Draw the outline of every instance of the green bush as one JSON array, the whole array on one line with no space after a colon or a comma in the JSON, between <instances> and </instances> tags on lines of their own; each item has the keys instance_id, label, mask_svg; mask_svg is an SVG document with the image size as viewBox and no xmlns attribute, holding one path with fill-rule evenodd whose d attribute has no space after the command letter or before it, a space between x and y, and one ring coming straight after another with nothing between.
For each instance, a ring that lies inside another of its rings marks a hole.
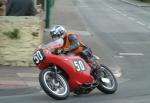
<instances>
[{"instance_id":1,"label":"green bush","mask_svg":"<svg viewBox=\"0 0 150 103\"><path fill-rule=\"evenodd\" d=\"M19 39L20 38L19 33L19 29L14 29L13 31L3 32L3 34L7 36L11 39Z\"/></svg>"}]
</instances>

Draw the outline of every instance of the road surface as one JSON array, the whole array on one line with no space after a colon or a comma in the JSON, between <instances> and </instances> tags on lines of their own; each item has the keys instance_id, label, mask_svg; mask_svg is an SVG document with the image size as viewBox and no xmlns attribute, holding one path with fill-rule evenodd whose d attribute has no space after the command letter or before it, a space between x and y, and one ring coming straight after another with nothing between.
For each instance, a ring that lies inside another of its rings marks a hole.
<instances>
[{"instance_id":1,"label":"road surface","mask_svg":"<svg viewBox=\"0 0 150 103\"><path fill-rule=\"evenodd\" d=\"M1 103L55 103L59 102L64 103L77 103L75 102L84 103L141 103L150 103L150 83L149 81L150 77L149 72L150 74L150 62L149 64L150 58L150 19L150 13L147 8L132 6L134 5L127 4L118 0L72 0L77 10L80 15L82 20L85 24L87 29L92 36L84 37L93 40L102 48L94 51L99 55L103 54L102 57L106 59L105 63L108 63L111 67L111 64L115 64L121 69L123 74L118 80L119 84L118 91L114 94L110 95L106 95L96 90L91 93L87 95L77 96L72 94L67 100L61 101L56 101L49 97L41 90L30 94L21 95L7 96L0 97ZM93 43L91 46L95 46ZM114 63L110 63L111 60Z\"/></svg>"}]
</instances>

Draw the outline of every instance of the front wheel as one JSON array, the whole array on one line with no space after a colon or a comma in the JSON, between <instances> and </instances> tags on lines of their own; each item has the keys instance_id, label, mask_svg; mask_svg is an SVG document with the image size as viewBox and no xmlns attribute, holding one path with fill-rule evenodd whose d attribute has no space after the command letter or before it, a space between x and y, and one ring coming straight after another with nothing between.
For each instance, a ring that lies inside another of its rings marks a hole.
<instances>
[{"instance_id":1,"label":"front wheel","mask_svg":"<svg viewBox=\"0 0 150 103\"><path fill-rule=\"evenodd\" d=\"M98 73L102 75L100 75L100 79L97 81L99 81L99 85L97 87L99 90L106 94L112 94L116 92L118 85L117 81L115 77L108 67L102 64L101 63L101 67L100 70L101 68L100 72L102 73Z\"/></svg>"},{"instance_id":2,"label":"front wheel","mask_svg":"<svg viewBox=\"0 0 150 103\"><path fill-rule=\"evenodd\" d=\"M42 88L46 93L46 94L55 99L60 100L65 99L69 96L70 92L70 90L68 84L68 83L64 77L65 76L60 75L62 74L57 74L57 77L54 77L53 73L54 74L50 69L45 69L41 71L39 75L39 81Z\"/></svg>"}]
</instances>

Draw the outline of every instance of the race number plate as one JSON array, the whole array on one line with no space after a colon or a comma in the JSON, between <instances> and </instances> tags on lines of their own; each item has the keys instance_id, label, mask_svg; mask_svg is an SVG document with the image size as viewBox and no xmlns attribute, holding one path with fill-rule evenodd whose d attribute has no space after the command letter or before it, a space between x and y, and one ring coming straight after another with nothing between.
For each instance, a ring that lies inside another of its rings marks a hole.
<instances>
[{"instance_id":1,"label":"race number plate","mask_svg":"<svg viewBox=\"0 0 150 103\"><path fill-rule=\"evenodd\" d=\"M76 71L80 72L78 71L85 71L86 69L84 62L80 60L74 60L73 63L76 70Z\"/></svg>"},{"instance_id":2,"label":"race number plate","mask_svg":"<svg viewBox=\"0 0 150 103\"><path fill-rule=\"evenodd\" d=\"M45 58L44 54L42 49L41 49L37 51L36 51L33 56L33 60L36 65L40 64Z\"/></svg>"}]
</instances>

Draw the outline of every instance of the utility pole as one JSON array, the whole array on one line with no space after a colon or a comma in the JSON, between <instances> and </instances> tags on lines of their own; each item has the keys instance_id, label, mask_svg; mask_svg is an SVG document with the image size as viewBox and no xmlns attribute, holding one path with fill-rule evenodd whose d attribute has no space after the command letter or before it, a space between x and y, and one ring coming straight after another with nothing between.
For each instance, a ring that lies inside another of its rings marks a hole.
<instances>
[{"instance_id":1,"label":"utility pole","mask_svg":"<svg viewBox=\"0 0 150 103\"><path fill-rule=\"evenodd\" d=\"M45 21L45 27L47 30L50 26L50 22L51 12L51 0L44 0L46 1L45 5L46 3L45 7L46 5L46 15L45 18L46 16Z\"/></svg>"}]
</instances>

